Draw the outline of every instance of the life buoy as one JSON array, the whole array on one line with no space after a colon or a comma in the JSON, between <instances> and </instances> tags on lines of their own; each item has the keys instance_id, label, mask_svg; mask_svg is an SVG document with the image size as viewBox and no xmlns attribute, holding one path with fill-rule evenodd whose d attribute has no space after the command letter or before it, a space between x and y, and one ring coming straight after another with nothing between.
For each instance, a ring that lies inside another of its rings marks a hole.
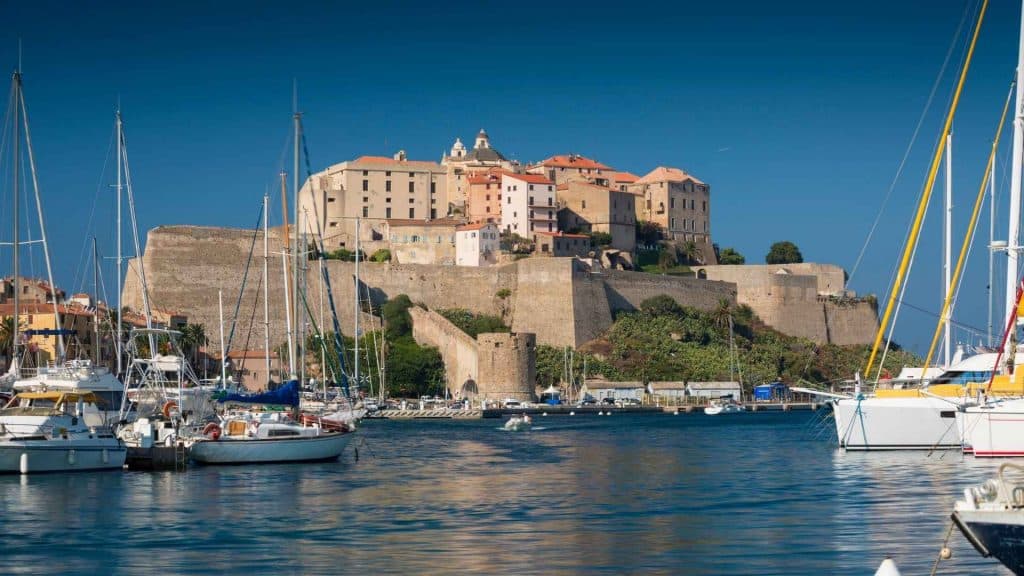
<instances>
[{"instance_id":1,"label":"life buoy","mask_svg":"<svg viewBox=\"0 0 1024 576\"><path fill-rule=\"evenodd\" d=\"M216 423L211 422L206 425L203 430L203 435L209 437L214 440L218 440L221 435L222 431L221 427Z\"/></svg>"},{"instance_id":2,"label":"life buoy","mask_svg":"<svg viewBox=\"0 0 1024 576\"><path fill-rule=\"evenodd\" d=\"M162 412L163 416L167 419L171 419L171 410L178 406L175 401L171 400L166 402L165 403L162 408Z\"/></svg>"}]
</instances>

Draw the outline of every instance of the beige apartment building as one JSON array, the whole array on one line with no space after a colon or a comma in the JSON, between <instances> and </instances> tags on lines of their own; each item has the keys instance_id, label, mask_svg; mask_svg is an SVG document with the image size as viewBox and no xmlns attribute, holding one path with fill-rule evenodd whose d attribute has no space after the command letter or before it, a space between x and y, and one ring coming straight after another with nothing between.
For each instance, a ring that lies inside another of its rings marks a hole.
<instances>
[{"instance_id":1,"label":"beige apartment building","mask_svg":"<svg viewBox=\"0 0 1024 576\"><path fill-rule=\"evenodd\" d=\"M535 247L534 256L570 257L589 257L592 248L590 236L582 234L571 234L563 232L536 232L533 236Z\"/></svg>"},{"instance_id":2,"label":"beige apartment building","mask_svg":"<svg viewBox=\"0 0 1024 576\"><path fill-rule=\"evenodd\" d=\"M469 174L466 179L467 183L465 214L469 222L501 221L501 208L502 190L501 185L503 175L512 173L500 168L491 168L486 171Z\"/></svg>"},{"instance_id":3,"label":"beige apartment building","mask_svg":"<svg viewBox=\"0 0 1024 576\"><path fill-rule=\"evenodd\" d=\"M390 245L392 262L403 264L454 265L456 257L456 228L463 223L458 220L449 219L423 220L395 219L386 221L386 237Z\"/></svg>"},{"instance_id":4,"label":"beige apartment building","mask_svg":"<svg viewBox=\"0 0 1024 576\"><path fill-rule=\"evenodd\" d=\"M304 185L300 194L300 213L307 214L311 222L316 222L323 234L325 249L332 250L341 247L354 250L356 220L361 219L360 240L369 243L385 238L385 221L391 219L430 220L447 217L448 211L446 168L435 162L408 160L403 150L392 158L373 156L362 156L354 160L342 162L312 176Z\"/></svg>"},{"instance_id":5,"label":"beige apartment building","mask_svg":"<svg viewBox=\"0 0 1024 576\"><path fill-rule=\"evenodd\" d=\"M464 225L456 227L456 265L461 266L487 266L496 264L500 249L499 226L493 222L482 222Z\"/></svg>"},{"instance_id":6,"label":"beige apartment building","mask_svg":"<svg viewBox=\"0 0 1024 576\"><path fill-rule=\"evenodd\" d=\"M496 170L515 171L517 163L509 160L497 150L491 146L489 137L485 130L481 129L477 136L472 149L467 150L461 139L457 138L451 149L450 154L442 158L442 164L446 170L447 194L448 201L452 203L453 208L463 209L463 214L470 214L465 208L469 201L470 184L469 180L474 174Z\"/></svg>"},{"instance_id":7,"label":"beige apartment building","mask_svg":"<svg viewBox=\"0 0 1024 576\"><path fill-rule=\"evenodd\" d=\"M681 169L666 167L658 167L636 181L636 186L634 190L637 194L636 215L638 220L656 222L662 226L668 239L679 242L694 241L701 250L707 263L714 263L710 224L710 189L707 184Z\"/></svg>"},{"instance_id":8,"label":"beige apartment building","mask_svg":"<svg viewBox=\"0 0 1024 576\"><path fill-rule=\"evenodd\" d=\"M572 180L557 187L559 229L583 233L598 232L609 233L612 237L611 247L631 253L635 248L636 196L632 193L618 190L581 180Z\"/></svg>"},{"instance_id":9,"label":"beige apartment building","mask_svg":"<svg viewBox=\"0 0 1024 576\"><path fill-rule=\"evenodd\" d=\"M616 172L613 168L591 159L575 154L553 156L527 168L527 172L542 175L546 177L557 185L566 184L569 180L584 178L606 186L611 184L609 177Z\"/></svg>"}]
</instances>

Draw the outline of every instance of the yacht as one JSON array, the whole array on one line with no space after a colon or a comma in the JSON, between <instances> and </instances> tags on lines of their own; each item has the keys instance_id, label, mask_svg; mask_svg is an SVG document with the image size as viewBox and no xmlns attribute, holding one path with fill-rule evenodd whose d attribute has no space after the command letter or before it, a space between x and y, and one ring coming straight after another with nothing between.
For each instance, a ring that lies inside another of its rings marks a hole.
<instances>
[{"instance_id":1,"label":"yacht","mask_svg":"<svg viewBox=\"0 0 1024 576\"><path fill-rule=\"evenodd\" d=\"M731 398L731 397L727 399L712 400L709 406L704 408L704 413L707 415L716 415L740 413L744 412L743 406L737 403Z\"/></svg>"},{"instance_id":2,"label":"yacht","mask_svg":"<svg viewBox=\"0 0 1024 576\"><path fill-rule=\"evenodd\" d=\"M89 414L95 415L99 397L88 391L67 392L45 391L41 392L20 392L0 412L0 473L13 473L60 472L123 468L126 456L126 446L115 436L110 428L89 420Z\"/></svg>"},{"instance_id":3,"label":"yacht","mask_svg":"<svg viewBox=\"0 0 1024 576\"><path fill-rule=\"evenodd\" d=\"M1015 481L1007 480L1007 472L1011 470L1020 475L1024 470L1023 466L1005 462L999 469L997 476L978 486L969 487L964 490L964 499L955 503L952 520L965 537L983 557L994 557L1017 575L1024 575L1024 548L1021 544L1024 539L1024 477L1019 476Z\"/></svg>"}]
</instances>

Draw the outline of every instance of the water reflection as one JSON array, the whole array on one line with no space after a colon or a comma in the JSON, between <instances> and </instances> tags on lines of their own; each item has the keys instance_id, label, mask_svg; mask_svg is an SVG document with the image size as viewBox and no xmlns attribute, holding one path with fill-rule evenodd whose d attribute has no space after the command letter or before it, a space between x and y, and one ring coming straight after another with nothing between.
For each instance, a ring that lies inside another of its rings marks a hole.
<instances>
[{"instance_id":1,"label":"water reflection","mask_svg":"<svg viewBox=\"0 0 1024 576\"><path fill-rule=\"evenodd\" d=\"M361 432L360 460L351 452L335 463L254 467L206 467L184 473L114 473L0 478L0 512L5 572L90 574L195 573L320 573L429 574L498 573L793 574L870 573L887 553L894 556L905 573L926 573L941 544L952 503L964 486L986 479L999 463L917 453L845 454L807 435L810 414L743 414L733 418L679 416L548 417L527 433L505 433L497 421L368 423ZM997 572L994 563L980 558L954 533L954 558L946 568L960 574Z\"/></svg>"}]
</instances>

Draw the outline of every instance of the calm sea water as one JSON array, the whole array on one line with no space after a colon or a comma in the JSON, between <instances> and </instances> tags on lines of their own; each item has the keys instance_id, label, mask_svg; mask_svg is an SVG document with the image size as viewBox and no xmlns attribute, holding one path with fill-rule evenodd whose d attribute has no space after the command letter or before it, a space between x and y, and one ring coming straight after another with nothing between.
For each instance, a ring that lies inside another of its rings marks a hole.
<instances>
[{"instance_id":1,"label":"calm sea water","mask_svg":"<svg viewBox=\"0 0 1024 576\"><path fill-rule=\"evenodd\" d=\"M504 433L499 420L366 422L360 432L358 461L351 449L339 462L251 467L197 467L185 473L104 473L0 477L0 573L123 574L735 574L872 574L887 554L893 557L904 574L928 574L941 546L953 503L964 487L990 477L999 462L977 461L951 453L843 453L832 446L811 412L726 415L539 416L532 432ZM957 531L949 539L955 556L941 565L939 574L1007 574L996 562L980 558Z\"/></svg>"}]
</instances>

